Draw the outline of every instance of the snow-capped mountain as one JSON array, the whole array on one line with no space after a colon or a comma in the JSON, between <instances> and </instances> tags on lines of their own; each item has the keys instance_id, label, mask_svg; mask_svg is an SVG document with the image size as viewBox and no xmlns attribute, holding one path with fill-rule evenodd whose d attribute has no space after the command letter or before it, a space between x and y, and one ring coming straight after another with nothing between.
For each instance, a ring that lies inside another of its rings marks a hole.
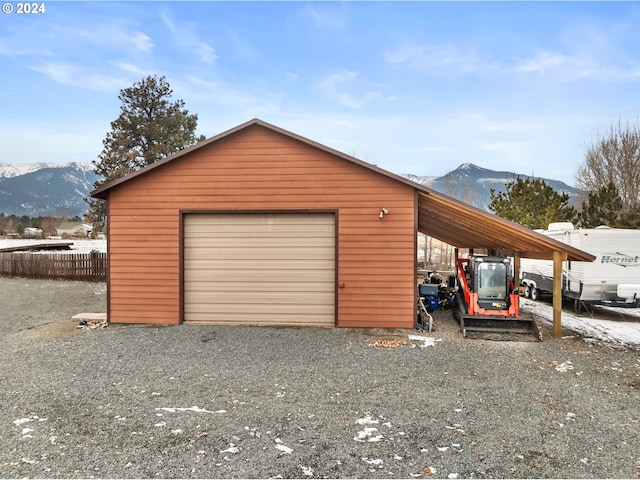
<instances>
[{"instance_id":1,"label":"snow-capped mountain","mask_svg":"<svg viewBox=\"0 0 640 480\"><path fill-rule=\"evenodd\" d=\"M452 197L486 210L491 202L490 189L502 192L506 192L506 184L518 177L525 179L530 178L540 178L511 172L489 170L470 163L466 163L441 177L434 177L430 176L420 177L408 174L404 177ZM570 203L575 203L581 194L580 190L561 181L544 178L545 183L558 192L569 194Z\"/></svg>"},{"instance_id":2,"label":"snow-capped mountain","mask_svg":"<svg viewBox=\"0 0 640 480\"><path fill-rule=\"evenodd\" d=\"M42 162L29 164L11 164L3 162L0 162L0 178L9 178L27 174L39 170L46 168L64 168L69 167L78 168L87 171L93 171L93 164L90 162L72 162L63 164L47 163Z\"/></svg>"},{"instance_id":3,"label":"snow-capped mountain","mask_svg":"<svg viewBox=\"0 0 640 480\"><path fill-rule=\"evenodd\" d=\"M44 216L67 217L82 216L89 208L84 200L93 189L94 184L100 177L93 172L92 163L84 163L50 164L45 163L31 164L14 164L0 163L0 211L8 215L12 214L20 216L25 215L32 217Z\"/></svg>"}]
</instances>

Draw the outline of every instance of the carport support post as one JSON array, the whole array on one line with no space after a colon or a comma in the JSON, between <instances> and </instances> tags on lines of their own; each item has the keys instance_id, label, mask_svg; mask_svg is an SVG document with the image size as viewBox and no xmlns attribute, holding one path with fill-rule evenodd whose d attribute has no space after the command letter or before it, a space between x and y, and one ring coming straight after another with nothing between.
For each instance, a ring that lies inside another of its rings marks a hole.
<instances>
[{"instance_id":1,"label":"carport support post","mask_svg":"<svg viewBox=\"0 0 640 480\"><path fill-rule=\"evenodd\" d=\"M514 252L513 278L513 282L516 289L519 287L520 283L520 278L521 258L519 250Z\"/></svg>"},{"instance_id":2,"label":"carport support post","mask_svg":"<svg viewBox=\"0 0 640 480\"><path fill-rule=\"evenodd\" d=\"M561 318L562 302L562 292L561 288L562 280L562 271L563 257L562 252L554 251L553 254L553 334L554 338L561 338L562 334Z\"/></svg>"}]
</instances>

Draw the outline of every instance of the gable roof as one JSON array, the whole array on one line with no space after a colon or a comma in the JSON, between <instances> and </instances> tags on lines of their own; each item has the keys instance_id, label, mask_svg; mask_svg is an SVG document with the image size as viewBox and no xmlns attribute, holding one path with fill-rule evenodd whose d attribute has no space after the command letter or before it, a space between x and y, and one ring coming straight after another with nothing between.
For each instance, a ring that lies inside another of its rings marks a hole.
<instances>
[{"instance_id":1,"label":"gable roof","mask_svg":"<svg viewBox=\"0 0 640 480\"><path fill-rule=\"evenodd\" d=\"M351 163L358 165L413 188L418 197L418 231L460 248L486 248L493 249L503 255L513 255L517 250L522 257L541 258L552 258L554 251L560 251L568 260L581 261L594 261L594 256L515 223L460 201L386 170L256 118L228 130L156 162L128 175L104 184L90 193L93 198L107 199L109 190L200 149L248 128L256 126L262 127L329 153Z\"/></svg>"}]
</instances>

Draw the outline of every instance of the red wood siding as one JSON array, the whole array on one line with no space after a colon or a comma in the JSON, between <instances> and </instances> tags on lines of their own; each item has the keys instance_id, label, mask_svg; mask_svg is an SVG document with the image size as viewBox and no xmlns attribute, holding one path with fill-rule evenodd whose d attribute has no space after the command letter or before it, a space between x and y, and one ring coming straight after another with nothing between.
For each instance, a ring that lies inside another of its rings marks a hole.
<instances>
[{"instance_id":1,"label":"red wood siding","mask_svg":"<svg viewBox=\"0 0 640 480\"><path fill-rule=\"evenodd\" d=\"M413 328L415 315L415 195L411 187L304 143L259 126L252 126L112 188L109 193L109 250L110 258L109 319L116 323L178 323L180 315L180 211L338 210L338 282L337 313L339 326ZM390 211L382 220L378 216L382 206ZM247 283L252 282L251 272L247 272Z\"/></svg>"}]
</instances>

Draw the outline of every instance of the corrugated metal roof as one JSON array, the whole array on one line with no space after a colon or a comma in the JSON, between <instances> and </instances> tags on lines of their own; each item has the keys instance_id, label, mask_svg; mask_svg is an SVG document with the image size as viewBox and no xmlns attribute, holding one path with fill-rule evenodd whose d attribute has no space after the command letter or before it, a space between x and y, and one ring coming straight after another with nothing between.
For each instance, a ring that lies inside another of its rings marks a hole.
<instances>
[{"instance_id":1,"label":"corrugated metal roof","mask_svg":"<svg viewBox=\"0 0 640 480\"><path fill-rule=\"evenodd\" d=\"M496 254L509 255L519 252L521 257L552 259L553 251L560 251L568 260L579 261L592 261L596 258L592 255L536 232L460 201L373 165L258 119L254 119L188 148L126 176L105 184L90 193L92 197L106 199L111 189L197 150L245 129L257 126L269 129L322 150L407 185L416 191L418 200L418 231L460 248L486 248L495 250Z\"/></svg>"}]
</instances>

